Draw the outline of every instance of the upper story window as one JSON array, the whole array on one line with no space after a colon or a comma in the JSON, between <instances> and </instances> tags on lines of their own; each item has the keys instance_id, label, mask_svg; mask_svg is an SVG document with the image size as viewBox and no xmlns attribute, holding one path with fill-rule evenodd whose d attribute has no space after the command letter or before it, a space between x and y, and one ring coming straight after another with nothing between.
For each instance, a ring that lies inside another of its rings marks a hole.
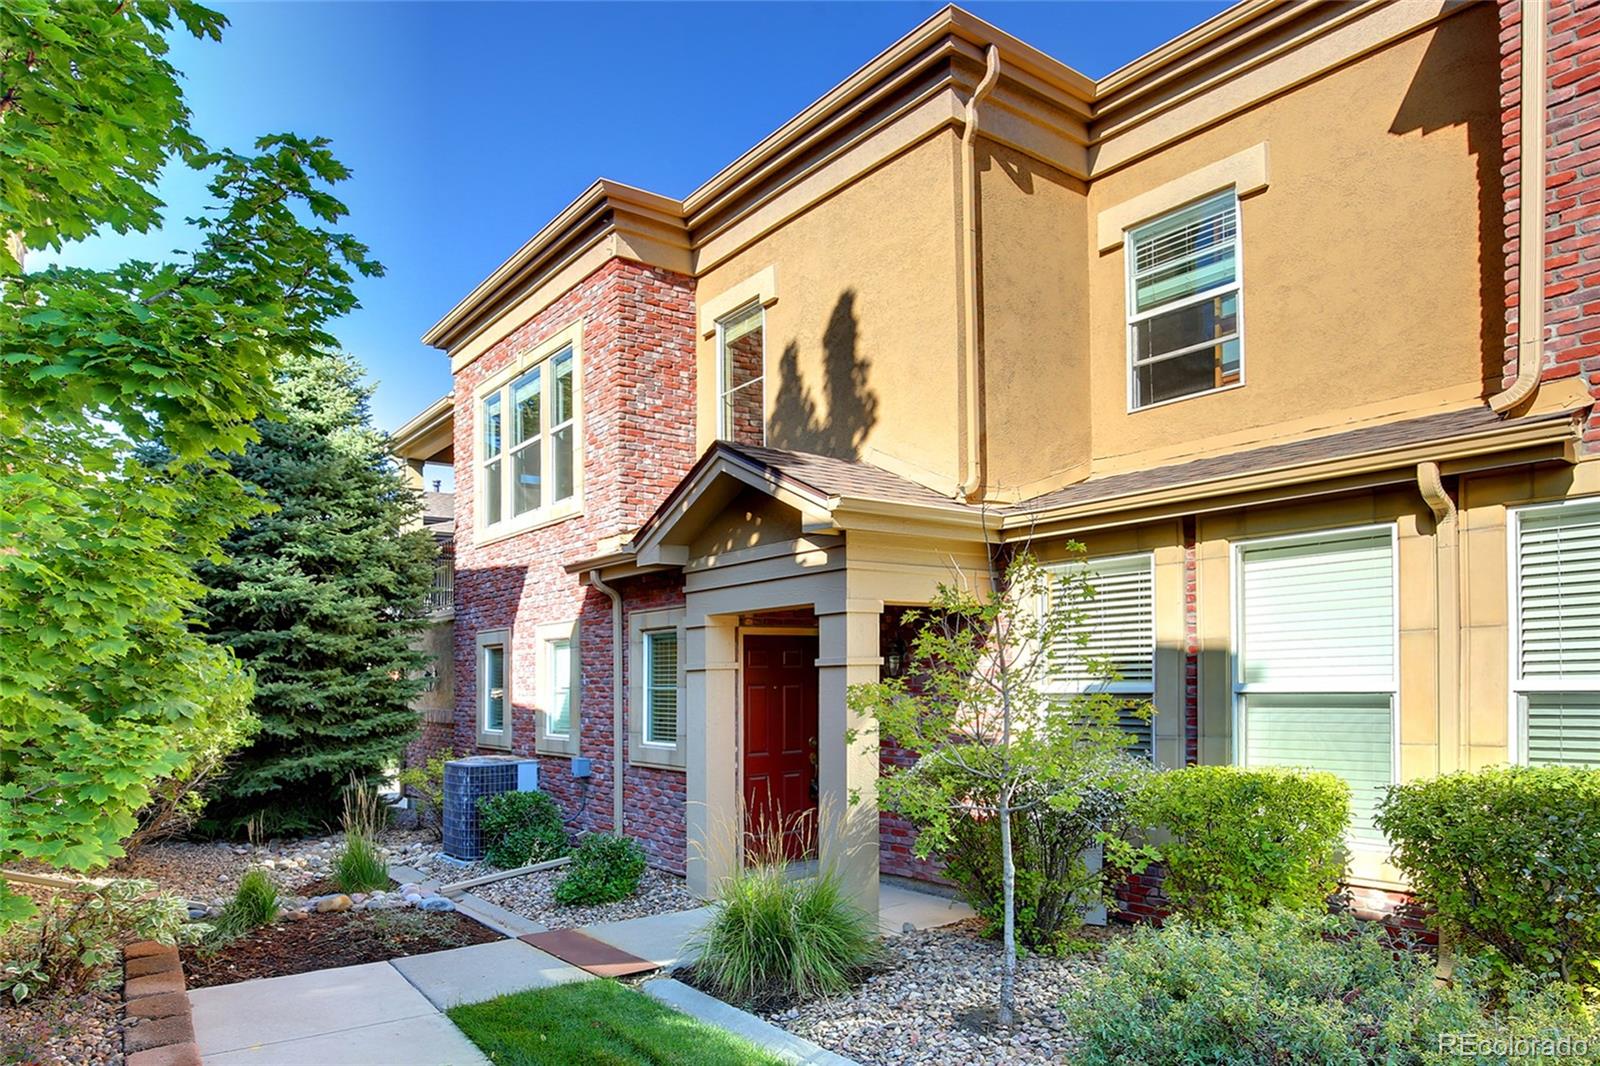
<instances>
[{"instance_id":1,"label":"upper story window","mask_svg":"<svg viewBox=\"0 0 1600 1066\"><path fill-rule=\"evenodd\" d=\"M764 406L764 308L758 301L716 320L718 355L718 438L729 442L761 446L765 444Z\"/></svg>"},{"instance_id":2,"label":"upper story window","mask_svg":"<svg viewBox=\"0 0 1600 1066\"><path fill-rule=\"evenodd\" d=\"M566 343L528 368L479 394L480 527L492 531L507 530L576 510L579 472L577 369L574 347Z\"/></svg>"},{"instance_id":3,"label":"upper story window","mask_svg":"<svg viewBox=\"0 0 1600 1066\"><path fill-rule=\"evenodd\" d=\"M1127 237L1130 380L1130 409L1138 409L1242 383L1241 298L1237 195L1231 188L1130 230Z\"/></svg>"}]
</instances>

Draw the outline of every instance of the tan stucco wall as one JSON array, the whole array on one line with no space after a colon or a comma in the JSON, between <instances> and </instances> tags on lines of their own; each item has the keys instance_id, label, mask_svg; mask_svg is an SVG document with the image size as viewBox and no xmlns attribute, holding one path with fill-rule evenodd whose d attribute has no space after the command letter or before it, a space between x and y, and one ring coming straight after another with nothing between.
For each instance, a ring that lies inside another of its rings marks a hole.
<instances>
[{"instance_id":1,"label":"tan stucco wall","mask_svg":"<svg viewBox=\"0 0 1600 1066\"><path fill-rule=\"evenodd\" d=\"M1019 153L983 141L978 156L982 240L981 283L983 327L983 430L991 488L1003 492L1054 479L1055 485L1082 478L1090 448L1089 393L1083 386L1089 375L1089 293L1084 250L1089 241L1086 191L1082 183Z\"/></svg>"},{"instance_id":2,"label":"tan stucco wall","mask_svg":"<svg viewBox=\"0 0 1600 1066\"><path fill-rule=\"evenodd\" d=\"M946 479L956 476L958 415L958 248L955 209L958 143L947 128L808 210L703 275L697 282L697 302L702 305L774 265L777 298L765 314L767 444L852 459L880 452L912 468ZM698 352L698 434L702 449L715 437L716 340L701 336Z\"/></svg>"},{"instance_id":3,"label":"tan stucco wall","mask_svg":"<svg viewBox=\"0 0 1600 1066\"><path fill-rule=\"evenodd\" d=\"M715 520L690 543L689 558L697 560L775 543L793 541L801 535L801 520L798 512L755 488L746 488L735 497Z\"/></svg>"},{"instance_id":4,"label":"tan stucco wall","mask_svg":"<svg viewBox=\"0 0 1600 1066\"><path fill-rule=\"evenodd\" d=\"M1123 469L1176 454L1205 452L1208 439L1244 433L1266 438L1276 424L1318 414L1327 427L1344 423L1355 408L1385 403L1396 417L1482 395L1486 376L1497 379L1502 287L1496 25L1493 6L1482 5L1215 126L1090 184L1090 225L1100 212L1265 141L1269 159L1267 188L1242 201L1244 387L1129 414L1127 408L1124 249L1090 251L1093 451L1097 470Z\"/></svg>"}]
</instances>

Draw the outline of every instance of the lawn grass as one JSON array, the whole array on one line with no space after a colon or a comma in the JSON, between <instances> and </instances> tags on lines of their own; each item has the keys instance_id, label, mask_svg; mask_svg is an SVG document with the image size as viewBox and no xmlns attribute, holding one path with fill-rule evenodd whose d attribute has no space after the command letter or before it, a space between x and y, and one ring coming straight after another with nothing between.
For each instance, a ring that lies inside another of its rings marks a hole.
<instances>
[{"instance_id":1,"label":"lawn grass","mask_svg":"<svg viewBox=\"0 0 1600 1066\"><path fill-rule=\"evenodd\" d=\"M783 1061L724 1031L699 1022L613 980L589 980L508 995L480 1003L454 1007L447 1012L452 1021L498 1066L559 1066L570 1063L603 1066L665 1066L690 1063L694 1066L778 1066Z\"/></svg>"}]
</instances>

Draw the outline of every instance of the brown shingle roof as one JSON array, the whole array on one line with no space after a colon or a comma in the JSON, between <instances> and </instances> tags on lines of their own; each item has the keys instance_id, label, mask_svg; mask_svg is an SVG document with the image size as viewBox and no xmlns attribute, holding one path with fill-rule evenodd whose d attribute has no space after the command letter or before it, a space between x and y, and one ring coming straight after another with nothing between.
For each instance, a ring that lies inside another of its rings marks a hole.
<instances>
[{"instance_id":1,"label":"brown shingle roof","mask_svg":"<svg viewBox=\"0 0 1600 1066\"><path fill-rule=\"evenodd\" d=\"M787 480L822 497L847 496L896 502L954 507L964 506L929 488L864 461L839 459L810 453L763 447L720 443L718 447L782 480Z\"/></svg>"},{"instance_id":2,"label":"brown shingle roof","mask_svg":"<svg viewBox=\"0 0 1600 1066\"><path fill-rule=\"evenodd\" d=\"M423 494L423 514L422 519L424 528L442 539L452 538L454 531L454 498L453 493L426 491Z\"/></svg>"},{"instance_id":3,"label":"brown shingle roof","mask_svg":"<svg viewBox=\"0 0 1600 1066\"><path fill-rule=\"evenodd\" d=\"M1506 424L1504 418L1481 406L1380 425L1293 442L1090 479L1016 504L1011 513L1028 514L1076 504L1090 503L1151 491L1176 488L1224 478L1356 456L1411 444L1443 441L1482 432ZM1572 418L1568 410L1516 419L1518 425Z\"/></svg>"}]
</instances>

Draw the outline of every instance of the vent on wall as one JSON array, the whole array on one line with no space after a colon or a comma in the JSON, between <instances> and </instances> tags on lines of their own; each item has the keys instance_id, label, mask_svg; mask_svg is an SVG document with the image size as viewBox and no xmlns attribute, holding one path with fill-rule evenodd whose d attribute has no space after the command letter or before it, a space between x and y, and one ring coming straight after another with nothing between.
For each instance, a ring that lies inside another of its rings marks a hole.
<instances>
[{"instance_id":1,"label":"vent on wall","mask_svg":"<svg viewBox=\"0 0 1600 1066\"><path fill-rule=\"evenodd\" d=\"M474 862L484 856L485 848L479 828L478 803L482 797L515 790L529 791L538 789L537 763L533 760L510 756L474 756L446 762L444 775L443 850L451 858Z\"/></svg>"}]
</instances>

